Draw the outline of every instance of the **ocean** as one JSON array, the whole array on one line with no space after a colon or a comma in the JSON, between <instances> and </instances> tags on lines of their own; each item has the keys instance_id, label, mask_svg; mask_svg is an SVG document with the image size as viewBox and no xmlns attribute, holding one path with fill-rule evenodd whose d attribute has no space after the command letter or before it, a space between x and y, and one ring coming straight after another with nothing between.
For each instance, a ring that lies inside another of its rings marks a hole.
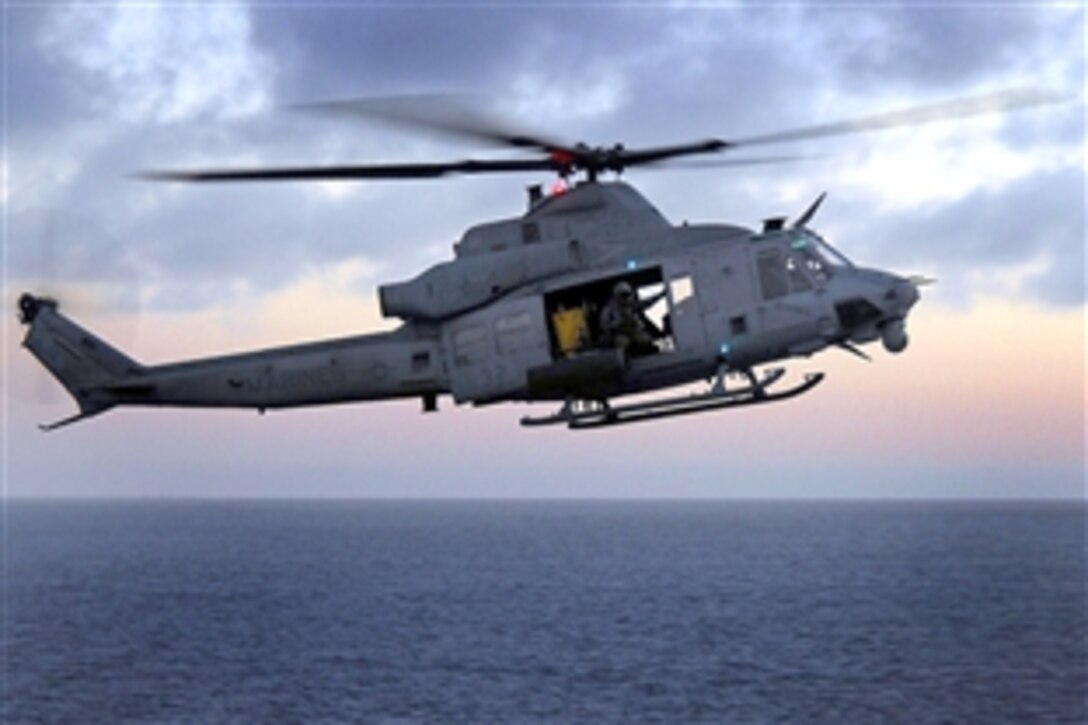
<instances>
[{"instance_id":1,"label":"ocean","mask_svg":"<svg viewBox=\"0 0 1088 725\"><path fill-rule=\"evenodd\" d=\"M5 722L371 722L375 723L668 722L951 722L1084 723L1087 714L1085 505L1081 503L826 502L174 501L39 502L8 501L4 529L3 718Z\"/></svg>"}]
</instances>

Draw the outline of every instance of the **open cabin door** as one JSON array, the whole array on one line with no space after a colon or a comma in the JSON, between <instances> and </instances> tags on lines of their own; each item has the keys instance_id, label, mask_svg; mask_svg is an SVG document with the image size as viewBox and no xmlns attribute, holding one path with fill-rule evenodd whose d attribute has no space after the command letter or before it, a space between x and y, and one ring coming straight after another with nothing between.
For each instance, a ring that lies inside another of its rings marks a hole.
<instances>
[{"instance_id":1,"label":"open cabin door","mask_svg":"<svg viewBox=\"0 0 1088 725\"><path fill-rule=\"evenodd\" d=\"M621 274L587 280L580 283L551 290L544 297L546 314L549 321L551 352L554 360L567 359L610 348L617 344L607 322L607 308L615 302L614 296L620 286L626 286L633 295L637 307L642 344L627 350L629 357L643 357L673 350L675 346L669 329L671 324L667 287L661 266L654 266L631 270Z\"/></svg>"}]
</instances>

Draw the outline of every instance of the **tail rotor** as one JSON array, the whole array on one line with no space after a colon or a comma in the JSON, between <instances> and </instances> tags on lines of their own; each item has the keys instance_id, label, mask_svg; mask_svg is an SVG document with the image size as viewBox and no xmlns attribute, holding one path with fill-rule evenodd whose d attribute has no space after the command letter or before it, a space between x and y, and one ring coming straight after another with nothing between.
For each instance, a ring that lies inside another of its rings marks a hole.
<instances>
[{"instance_id":1,"label":"tail rotor","mask_svg":"<svg viewBox=\"0 0 1088 725\"><path fill-rule=\"evenodd\" d=\"M58 208L31 208L12 212L9 218L9 288L14 292L30 292L5 301L5 307L11 303L19 320L29 325L43 309L60 310L88 323L93 329L100 330L110 339L127 347L138 333L141 295L136 265L124 255L124 249L113 235L86 214ZM35 408L59 406L65 398L63 392L43 369L26 356L14 356L8 390L14 399Z\"/></svg>"}]
</instances>

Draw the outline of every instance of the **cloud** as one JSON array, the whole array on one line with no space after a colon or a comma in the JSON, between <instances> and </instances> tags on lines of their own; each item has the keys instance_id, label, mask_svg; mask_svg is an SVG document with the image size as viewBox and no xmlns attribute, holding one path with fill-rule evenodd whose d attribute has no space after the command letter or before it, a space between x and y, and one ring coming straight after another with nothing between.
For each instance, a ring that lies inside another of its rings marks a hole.
<instances>
[{"instance_id":1,"label":"cloud","mask_svg":"<svg viewBox=\"0 0 1088 725\"><path fill-rule=\"evenodd\" d=\"M255 40L264 51L284 59L276 87L280 97L295 100L347 94L385 95L442 90L507 90L511 79L527 73L537 73L572 89L579 74L592 67L626 61L630 50L643 47L654 31L652 15L599 7L585 8L495 4L471 7L430 7L350 6L314 10L305 6L257 8L254 13Z\"/></svg>"},{"instance_id":2,"label":"cloud","mask_svg":"<svg viewBox=\"0 0 1088 725\"><path fill-rule=\"evenodd\" d=\"M736 137L852 116L1018 81L1034 66L1047 78L1083 78L1082 50L1072 22L1084 14L1045 8L779 7L513 7L430 8L116 4L16 11L13 16L21 31L11 45L11 170L6 207L15 211L57 209L109 230L109 240L75 234L68 242L72 260L90 260L87 269L109 281L123 280L120 258L146 276L154 308L204 308L229 301L238 286L274 291L287 288L317 264L338 265L360 255L383 261L391 278L408 277L449 256L449 245L473 223L518 214L524 201L520 188L541 175L385 184L187 186L141 183L125 177L134 169L458 158L480 150L384 128L274 111L283 104L353 95L463 89L488 92L517 120L563 137L595 143L657 144L713 136ZM930 129L785 147L783 153L861 153L839 162L665 174L635 170L628 176L662 209L678 219L746 221L798 209L824 188L832 189L832 204L821 216L860 256L957 270L944 278L948 286L968 285L960 271L1068 257L1069 240L1084 230L1077 201L1051 178L1063 155L1083 150L1083 123L1073 115L1042 112L943 129ZM1011 243L992 248L969 242L946 254L948 230L970 225L971 240L1003 239L1014 222L1006 208L1034 221L1023 255ZM1057 261L1053 269L1016 292L1077 304L1076 283ZM896 242L908 236L915 256L905 258ZM1076 183L1076 171L1065 171L1065 189Z\"/></svg>"},{"instance_id":3,"label":"cloud","mask_svg":"<svg viewBox=\"0 0 1088 725\"><path fill-rule=\"evenodd\" d=\"M268 101L269 59L254 51L249 41L250 29L249 16L244 7L235 5L118 3L114 5L69 6L57 12L39 34L39 46L44 55L67 62L80 76L95 111L129 123L179 122L200 118L222 118L259 110Z\"/></svg>"},{"instance_id":4,"label":"cloud","mask_svg":"<svg viewBox=\"0 0 1088 725\"><path fill-rule=\"evenodd\" d=\"M37 130L62 118L69 117L76 111L71 99L72 83L63 62L49 58L42 54L38 45L44 27L50 23L59 9L46 5L41 6L5 7L7 25L4 37L3 59L5 67L7 86L7 99L6 130L9 139L19 138L28 131Z\"/></svg>"},{"instance_id":5,"label":"cloud","mask_svg":"<svg viewBox=\"0 0 1088 725\"><path fill-rule=\"evenodd\" d=\"M982 188L951 202L913 205L898 211L869 214L855 199L836 200L835 209L825 211L843 231L839 236L846 250L863 260L908 272L921 271L941 279L941 294L965 300L974 296L1002 294L1009 298L1026 297L1056 305L1080 306L1086 302L1084 275L1085 186L1084 171L1080 165L1068 165L1027 175L995 188Z\"/></svg>"},{"instance_id":6,"label":"cloud","mask_svg":"<svg viewBox=\"0 0 1088 725\"><path fill-rule=\"evenodd\" d=\"M1043 84L1055 82L1065 66L1077 64L1077 52L1062 59L1058 48L1076 49L1083 24L1083 8L1018 4L984 3L963 3L917 7L906 4L884 4L855 8L813 6L805 11L805 22L812 24L821 49L820 58L831 67L838 84L860 95L905 91L926 92L957 91L998 81L1007 82L1011 75ZM1045 67L1051 77L1039 75Z\"/></svg>"}]
</instances>

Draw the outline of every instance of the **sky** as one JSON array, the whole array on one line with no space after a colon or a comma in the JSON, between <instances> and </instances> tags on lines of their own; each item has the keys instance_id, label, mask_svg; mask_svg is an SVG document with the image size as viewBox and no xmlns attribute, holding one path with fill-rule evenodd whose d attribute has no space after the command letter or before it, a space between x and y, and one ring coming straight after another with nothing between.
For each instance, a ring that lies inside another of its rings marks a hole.
<instances>
[{"instance_id":1,"label":"sky","mask_svg":"<svg viewBox=\"0 0 1088 725\"><path fill-rule=\"evenodd\" d=\"M279 497L1020 498L1083 497L1085 482L1085 11L1081 3L365 3L6 2L3 7L3 474L5 495L57 497ZM521 213L527 184L550 181L541 174L385 183L175 185L133 179L140 169L444 160L502 154L460 140L300 112L291 105L348 98L425 93L467 93L521 126L573 141L634 146L750 136L1025 85L1064 93L1071 102L1010 114L775 147L775 152L816 157L794 164L697 170L635 169L624 175L671 220L756 225L767 216L799 214L822 190L830 194L813 225L860 265L937 278L909 318L910 348L896 357L874 345L870 364L836 350L789 363L794 373L824 370L829 378L811 394L783 404L585 433L519 428L517 418L551 406L504 405L475 410L442 399L440 415L421 416L416 400L269 413L122 409L47 435L35 425L67 416L75 407L23 349L13 303L25 288L55 293L74 317L146 364L385 329L374 289L451 258L451 246L471 224Z\"/></svg>"}]
</instances>

